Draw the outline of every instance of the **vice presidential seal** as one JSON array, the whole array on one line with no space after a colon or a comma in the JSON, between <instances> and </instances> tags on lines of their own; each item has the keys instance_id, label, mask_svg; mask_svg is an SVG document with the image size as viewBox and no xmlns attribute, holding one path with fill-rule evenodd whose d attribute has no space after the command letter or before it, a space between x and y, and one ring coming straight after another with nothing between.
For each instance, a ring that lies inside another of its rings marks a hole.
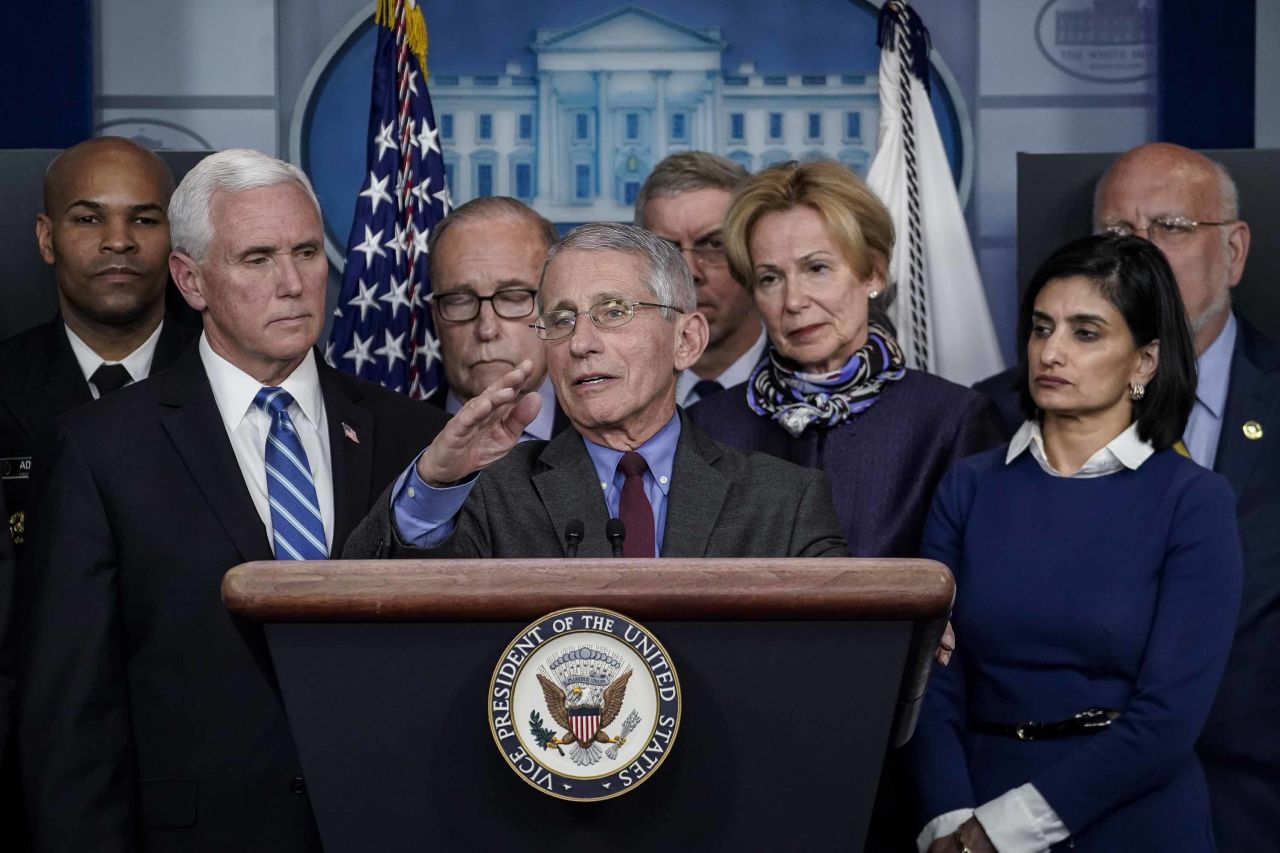
<instances>
[{"instance_id":1,"label":"vice presidential seal","mask_svg":"<svg viewBox=\"0 0 1280 853\"><path fill-rule=\"evenodd\" d=\"M525 628L505 650L491 681L488 700L491 731L504 759L526 782L546 794L569 800L592 801L613 798L634 789L656 771L673 747L680 722L680 693L678 679L667 651L649 631L621 614L596 608L575 608L548 614Z\"/></svg>"}]
</instances>

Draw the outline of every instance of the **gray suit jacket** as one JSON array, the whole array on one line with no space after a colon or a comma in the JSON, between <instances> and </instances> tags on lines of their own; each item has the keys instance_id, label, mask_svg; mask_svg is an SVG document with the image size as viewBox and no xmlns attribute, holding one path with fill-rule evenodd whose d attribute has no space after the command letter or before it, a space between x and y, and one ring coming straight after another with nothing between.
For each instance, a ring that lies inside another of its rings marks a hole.
<instances>
[{"instance_id":1,"label":"gray suit jacket","mask_svg":"<svg viewBox=\"0 0 1280 853\"><path fill-rule=\"evenodd\" d=\"M848 556L847 546L833 506L828 478L821 471L803 468L761 453L743 452L718 443L695 426L683 412L668 501L662 557L771 557ZM342 557L552 558L566 556L563 533L569 520L582 519L586 532L577 554L584 557L609 557L613 553L604 533L608 516L595 471L580 434L568 428L548 442L532 441L519 444L503 459L481 472L459 515L454 534L437 548L424 551L404 544L392 522L389 488L350 537Z\"/></svg>"}]
</instances>

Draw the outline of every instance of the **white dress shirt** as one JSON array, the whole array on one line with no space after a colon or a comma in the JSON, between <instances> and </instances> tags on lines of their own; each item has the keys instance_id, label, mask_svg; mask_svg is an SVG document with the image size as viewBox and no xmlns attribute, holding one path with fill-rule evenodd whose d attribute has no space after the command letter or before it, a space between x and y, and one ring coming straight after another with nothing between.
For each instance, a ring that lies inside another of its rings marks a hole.
<instances>
[{"instance_id":1,"label":"white dress shirt","mask_svg":"<svg viewBox=\"0 0 1280 853\"><path fill-rule=\"evenodd\" d=\"M64 327L77 362L88 385L93 399L99 399L101 393L89 378L104 364L122 364L128 372L133 382L148 378L163 324L163 320L148 338L135 350L120 361L106 361L93 350L64 323Z\"/></svg>"},{"instance_id":2,"label":"white dress shirt","mask_svg":"<svg viewBox=\"0 0 1280 853\"><path fill-rule=\"evenodd\" d=\"M755 343L724 371L718 377L711 377L727 389L748 380L754 368L762 356L767 342L767 336L762 326L760 334ZM681 372L677 378L676 391L677 404L682 407L688 407L697 402L700 398L693 388L701 378L691 368Z\"/></svg>"},{"instance_id":3,"label":"white dress shirt","mask_svg":"<svg viewBox=\"0 0 1280 853\"><path fill-rule=\"evenodd\" d=\"M1027 782L973 809L959 809L937 816L926 825L917 838L918 850L924 853L935 839L954 833L969 817L976 817L999 853L1038 853L1069 837L1070 833L1060 818L1033 784ZM1098 478L1126 469L1134 471L1154 453L1153 445L1140 439L1136 422L1091 456L1077 472L1067 476L1055 469L1046 457L1039 421L1028 419L1011 439L1005 462L1009 464L1028 451L1043 471L1052 477L1082 479Z\"/></svg>"},{"instance_id":4,"label":"white dress shirt","mask_svg":"<svg viewBox=\"0 0 1280 853\"><path fill-rule=\"evenodd\" d=\"M203 333L199 343L199 352L243 478L269 539L274 541L267 487L265 450L272 419L253 402L262 384L214 352ZM313 351L299 365L280 385L294 398L287 411L301 441L313 479L322 519L327 550L332 550L334 527L334 495L331 458L326 412Z\"/></svg>"}]
</instances>

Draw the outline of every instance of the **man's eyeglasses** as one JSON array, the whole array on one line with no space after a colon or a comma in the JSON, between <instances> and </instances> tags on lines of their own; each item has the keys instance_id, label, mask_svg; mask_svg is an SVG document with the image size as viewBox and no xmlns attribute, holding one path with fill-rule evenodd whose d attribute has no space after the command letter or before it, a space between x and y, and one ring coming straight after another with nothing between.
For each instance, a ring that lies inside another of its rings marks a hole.
<instances>
[{"instance_id":1,"label":"man's eyeglasses","mask_svg":"<svg viewBox=\"0 0 1280 853\"><path fill-rule=\"evenodd\" d=\"M674 306L623 299L607 299L592 305L587 311L577 312L566 309L547 312L540 314L537 322L530 326L542 340L555 340L569 337L574 331L578 317L584 314L590 317L596 327L602 329L615 329L623 326L630 322L639 308L669 309L681 313L686 312Z\"/></svg>"},{"instance_id":2,"label":"man's eyeglasses","mask_svg":"<svg viewBox=\"0 0 1280 853\"><path fill-rule=\"evenodd\" d=\"M451 322L469 322L478 316L481 302L490 302L495 313L498 317L506 319L520 319L528 316L534 309L536 289L502 289L489 296L482 297L470 292L462 291L439 294L433 293L428 296L428 300L434 302L442 319Z\"/></svg>"},{"instance_id":3,"label":"man's eyeglasses","mask_svg":"<svg viewBox=\"0 0 1280 853\"><path fill-rule=\"evenodd\" d=\"M726 263L726 252L721 234L717 232L697 240L692 247L684 247L672 240L668 241L682 253L689 252L703 264L709 266L719 266Z\"/></svg>"},{"instance_id":4,"label":"man's eyeglasses","mask_svg":"<svg viewBox=\"0 0 1280 853\"><path fill-rule=\"evenodd\" d=\"M1187 241L1200 226L1225 226L1235 224L1240 220L1214 221L1195 221L1182 216L1153 218L1145 229L1140 229L1128 223L1118 223L1106 226L1102 229L1103 233L1119 236L1144 236L1152 243L1171 246Z\"/></svg>"}]
</instances>

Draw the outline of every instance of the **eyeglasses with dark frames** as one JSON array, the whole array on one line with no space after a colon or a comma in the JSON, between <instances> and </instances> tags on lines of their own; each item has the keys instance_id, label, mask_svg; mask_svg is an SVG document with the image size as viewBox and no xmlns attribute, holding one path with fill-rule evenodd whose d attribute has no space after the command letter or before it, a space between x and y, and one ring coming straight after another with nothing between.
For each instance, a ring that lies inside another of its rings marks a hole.
<instances>
[{"instance_id":1,"label":"eyeglasses with dark frames","mask_svg":"<svg viewBox=\"0 0 1280 853\"><path fill-rule=\"evenodd\" d=\"M1101 232L1117 236L1145 236L1150 242L1160 245L1176 245L1190 238L1201 226L1227 226L1239 223L1238 219L1220 221L1194 220L1180 216L1160 217L1150 220L1146 228L1139 228L1129 223L1124 222L1106 225Z\"/></svg>"},{"instance_id":2,"label":"eyeglasses with dark frames","mask_svg":"<svg viewBox=\"0 0 1280 853\"><path fill-rule=\"evenodd\" d=\"M526 317L534 310L536 289L509 288L500 290L489 296L482 297L468 291L457 291L439 294L433 292L427 297L428 301L434 302L441 318L449 322L469 322L479 315L481 302L489 302L497 316L504 319L521 319Z\"/></svg>"},{"instance_id":3,"label":"eyeglasses with dark frames","mask_svg":"<svg viewBox=\"0 0 1280 853\"><path fill-rule=\"evenodd\" d=\"M576 327L577 318L585 314L590 317L595 327L602 329L615 329L627 325L634 317L639 308L667 309L683 314L683 310L670 305L615 298L611 298L595 303L586 311L577 312L567 309L545 312L539 315L538 321L530 326L542 340L556 340L570 337Z\"/></svg>"}]
</instances>

